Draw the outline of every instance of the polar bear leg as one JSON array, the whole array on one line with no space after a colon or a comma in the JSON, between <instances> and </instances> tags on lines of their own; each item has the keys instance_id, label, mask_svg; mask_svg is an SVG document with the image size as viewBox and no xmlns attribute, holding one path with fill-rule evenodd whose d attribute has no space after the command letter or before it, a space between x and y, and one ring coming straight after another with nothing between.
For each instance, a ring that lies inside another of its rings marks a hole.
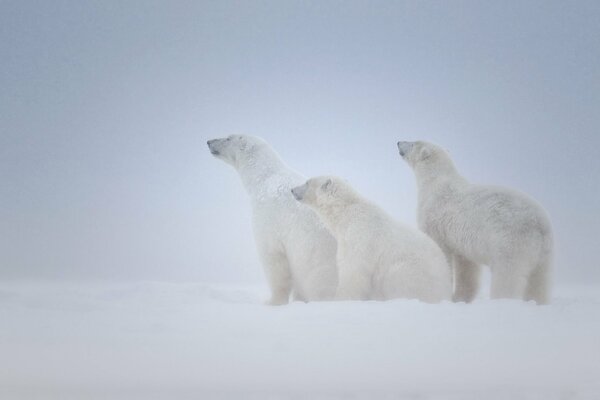
<instances>
[{"instance_id":1,"label":"polar bear leg","mask_svg":"<svg viewBox=\"0 0 600 400\"><path fill-rule=\"evenodd\" d=\"M453 299L454 302L464 302L468 303L472 301L477 294L479 288L481 267L459 255L453 255L452 260L452 264L454 271L454 277L455 283Z\"/></svg>"},{"instance_id":2,"label":"polar bear leg","mask_svg":"<svg viewBox=\"0 0 600 400\"><path fill-rule=\"evenodd\" d=\"M541 264L536 267L529 277L525 293L525 300L534 300L538 304L549 304L549 269L547 265Z\"/></svg>"},{"instance_id":3,"label":"polar bear leg","mask_svg":"<svg viewBox=\"0 0 600 400\"><path fill-rule=\"evenodd\" d=\"M271 291L271 299L266 303L269 305L282 305L288 303L292 286L292 278L287 258L285 254L281 252L269 252L265 251L261 256Z\"/></svg>"},{"instance_id":4,"label":"polar bear leg","mask_svg":"<svg viewBox=\"0 0 600 400\"><path fill-rule=\"evenodd\" d=\"M528 281L528 276L520 272L523 271L522 266L517 264L510 268L503 266L492 266L491 287L491 299L498 299L507 298L514 299L523 299L524 297Z\"/></svg>"}]
</instances>

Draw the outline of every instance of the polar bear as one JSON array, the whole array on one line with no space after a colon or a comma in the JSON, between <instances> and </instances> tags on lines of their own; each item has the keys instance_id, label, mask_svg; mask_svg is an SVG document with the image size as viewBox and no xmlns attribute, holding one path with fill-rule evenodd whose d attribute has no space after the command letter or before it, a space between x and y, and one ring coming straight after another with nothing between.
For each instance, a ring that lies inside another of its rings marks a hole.
<instances>
[{"instance_id":1,"label":"polar bear","mask_svg":"<svg viewBox=\"0 0 600 400\"><path fill-rule=\"evenodd\" d=\"M209 140L207 144L212 154L235 168L239 174L252 203L253 215L253 229L258 250L271 290L271 298L267 304L276 305L287 304L291 293L294 299L302 301L327 300L334 297L337 284L337 272L335 260L336 248L336 241L311 209L295 201L290 192L291 188L303 182L306 179L286 166L273 149L263 140L257 137L242 135L233 135L226 138Z\"/></svg>"},{"instance_id":2,"label":"polar bear","mask_svg":"<svg viewBox=\"0 0 600 400\"><path fill-rule=\"evenodd\" d=\"M518 192L500 187L478 185L467 182L457 171L449 155L441 148L428 142L418 141L414 142L398 142L399 154L414 170L418 189L418 220L420 228L434 239L446 254L454 269L455 286L454 301L471 302L477 293L479 283L480 265L488 265L491 270L491 298L511 298L534 300L539 304L546 304L549 300L549 277L551 265L553 243L551 226L545 211L533 200Z\"/></svg>"},{"instance_id":3,"label":"polar bear","mask_svg":"<svg viewBox=\"0 0 600 400\"><path fill-rule=\"evenodd\" d=\"M292 189L292 193L297 200L312 207L322 219L337 240L338 288L336 294L337 300L385 300L393 298L409 298L431 303L435 303L452 298L451 272L444 255L435 242L418 230L409 228L395 221L381 209L361 196L340 178L326 176L309 179L305 184Z\"/></svg>"}]
</instances>

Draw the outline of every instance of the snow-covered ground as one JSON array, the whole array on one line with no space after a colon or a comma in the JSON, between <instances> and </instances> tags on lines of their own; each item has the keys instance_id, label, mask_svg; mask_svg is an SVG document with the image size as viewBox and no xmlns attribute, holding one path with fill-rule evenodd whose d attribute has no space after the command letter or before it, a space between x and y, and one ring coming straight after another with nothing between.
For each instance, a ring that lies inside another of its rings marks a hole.
<instances>
[{"instance_id":1,"label":"snow-covered ground","mask_svg":"<svg viewBox=\"0 0 600 400\"><path fill-rule=\"evenodd\" d=\"M262 305L265 288L144 282L135 284L89 284L5 283L0 285L0 399L289 399L520 399L561 400L580 399L600 399L600 287L558 287L552 305L540 307L524 302L479 300L471 305L446 303L432 306L414 301L317 303L270 307Z\"/></svg>"}]
</instances>

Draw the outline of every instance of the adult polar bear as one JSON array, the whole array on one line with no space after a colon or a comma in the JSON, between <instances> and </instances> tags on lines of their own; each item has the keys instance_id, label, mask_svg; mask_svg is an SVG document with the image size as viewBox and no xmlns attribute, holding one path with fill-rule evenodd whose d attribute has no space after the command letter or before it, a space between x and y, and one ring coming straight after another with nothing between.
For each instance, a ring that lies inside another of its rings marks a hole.
<instances>
[{"instance_id":1,"label":"adult polar bear","mask_svg":"<svg viewBox=\"0 0 600 400\"><path fill-rule=\"evenodd\" d=\"M394 298L412 298L431 303L435 303L452 298L451 272L444 255L435 242L422 232L403 226L395 221L381 209L361 196L342 180L334 177L311 178L303 185L291 190L297 200L314 208L336 238L338 243L337 260L339 281L336 300L384 300Z\"/></svg>"},{"instance_id":2,"label":"adult polar bear","mask_svg":"<svg viewBox=\"0 0 600 400\"><path fill-rule=\"evenodd\" d=\"M478 291L480 264L490 266L492 283L491 298L517 298L536 301L539 305L549 302L549 278L552 256L552 236L551 225L545 212L535 201L518 192L498 187L470 184L459 174L447 153L437 146L427 142L398 142L399 153L414 170L418 187L418 219L421 229L432 237L446 253L454 268L455 280L454 300L470 302Z\"/></svg>"},{"instance_id":3,"label":"adult polar bear","mask_svg":"<svg viewBox=\"0 0 600 400\"><path fill-rule=\"evenodd\" d=\"M336 242L313 211L294 200L290 191L292 187L304 182L305 178L287 167L271 147L263 140L257 137L242 135L233 135L226 138L209 140L207 144L212 154L231 165L237 170L244 186L251 199L253 211L253 227L258 250L271 290L270 305L288 304L290 292L296 300L306 301L333 299L337 284L337 271L335 262Z\"/></svg>"}]
</instances>

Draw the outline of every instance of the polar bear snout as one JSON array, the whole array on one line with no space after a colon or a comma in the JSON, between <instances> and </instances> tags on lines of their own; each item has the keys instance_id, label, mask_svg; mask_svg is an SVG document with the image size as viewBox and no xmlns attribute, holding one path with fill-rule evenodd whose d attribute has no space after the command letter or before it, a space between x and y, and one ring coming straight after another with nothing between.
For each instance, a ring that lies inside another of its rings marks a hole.
<instances>
[{"instance_id":1,"label":"polar bear snout","mask_svg":"<svg viewBox=\"0 0 600 400\"><path fill-rule=\"evenodd\" d=\"M307 188L307 184L305 184L291 189L292 194L296 200L301 201L303 198L306 192Z\"/></svg>"},{"instance_id":2,"label":"polar bear snout","mask_svg":"<svg viewBox=\"0 0 600 400\"><path fill-rule=\"evenodd\" d=\"M218 142L221 140L217 139L207 140L207 144L211 153L214 155L219 155L220 153L218 149L217 148Z\"/></svg>"},{"instance_id":3,"label":"polar bear snout","mask_svg":"<svg viewBox=\"0 0 600 400\"><path fill-rule=\"evenodd\" d=\"M400 156L404 156L409 153L414 145L414 142L411 142L399 141L397 144Z\"/></svg>"}]
</instances>

